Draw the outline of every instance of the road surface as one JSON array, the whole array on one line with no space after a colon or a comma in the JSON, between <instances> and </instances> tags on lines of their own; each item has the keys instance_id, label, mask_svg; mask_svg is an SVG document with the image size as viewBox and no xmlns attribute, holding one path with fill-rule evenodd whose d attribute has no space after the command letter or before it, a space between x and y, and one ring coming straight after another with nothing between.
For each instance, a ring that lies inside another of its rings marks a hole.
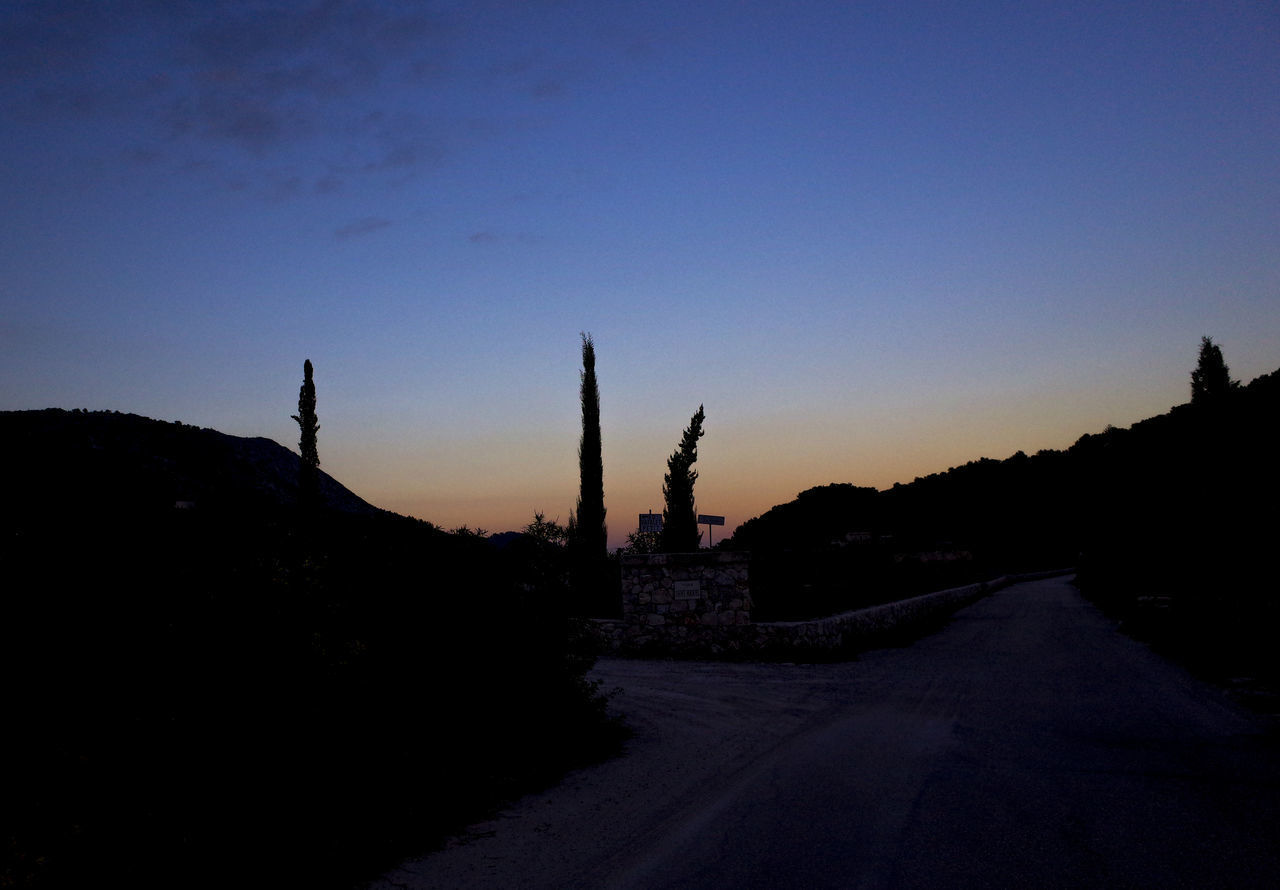
<instances>
[{"instance_id":1,"label":"road surface","mask_svg":"<svg viewBox=\"0 0 1280 890\"><path fill-rule=\"evenodd\" d=\"M545 888L1280 887L1280 753L1268 725L1118 632L1061 577L1008 587L957 613L949 626L906 647L872 651L851 662L825 665L724 664L603 659L596 670L637 732L624 757L571 775L558 787L529 797L430 856L406 863L373 888Z\"/></svg>"}]
</instances>

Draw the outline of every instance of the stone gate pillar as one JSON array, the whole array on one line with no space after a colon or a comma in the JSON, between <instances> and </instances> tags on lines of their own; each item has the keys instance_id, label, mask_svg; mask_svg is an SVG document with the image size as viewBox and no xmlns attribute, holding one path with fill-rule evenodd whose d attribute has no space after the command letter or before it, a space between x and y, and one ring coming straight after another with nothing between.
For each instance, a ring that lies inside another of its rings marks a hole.
<instances>
[{"instance_id":1,"label":"stone gate pillar","mask_svg":"<svg viewBox=\"0 0 1280 890\"><path fill-rule=\"evenodd\" d=\"M646 632L658 637L667 636L666 629L750 624L752 604L749 587L749 554L729 551L704 551L691 553L629 555L622 558L622 600L623 620L634 631Z\"/></svg>"}]
</instances>

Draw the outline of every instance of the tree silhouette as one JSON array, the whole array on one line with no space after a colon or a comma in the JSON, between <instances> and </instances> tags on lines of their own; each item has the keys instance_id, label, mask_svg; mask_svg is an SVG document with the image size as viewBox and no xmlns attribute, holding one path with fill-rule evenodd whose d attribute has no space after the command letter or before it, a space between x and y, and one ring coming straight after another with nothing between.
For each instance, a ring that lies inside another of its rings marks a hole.
<instances>
[{"instance_id":1,"label":"tree silhouette","mask_svg":"<svg viewBox=\"0 0 1280 890\"><path fill-rule=\"evenodd\" d=\"M320 464L317 446L317 433L320 427L317 421L315 388L313 380L313 369L311 360L304 360L304 380L299 393L298 414L291 417L300 425L300 437L299 446L301 458L300 481L300 502L307 507L314 505L318 494L318 468Z\"/></svg>"},{"instance_id":2,"label":"tree silhouette","mask_svg":"<svg viewBox=\"0 0 1280 890\"><path fill-rule=\"evenodd\" d=\"M637 531L627 534L626 544L621 548L621 553L630 555L639 554L648 554L662 552L661 532Z\"/></svg>"},{"instance_id":3,"label":"tree silhouette","mask_svg":"<svg viewBox=\"0 0 1280 890\"><path fill-rule=\"evenodd\" d=\"M701 405L683 434L679 448L668 458L668 471L664 477L663 491L665 504L663 513L662 548L663 552L691 552L697 550L700 542L694 496L694 484L699 473L691 467L697 461L697 441L703 434L704 409Z\"/></svg>"},{"instance_id":4,"label":"tree silhouette","mask_svg":"<svg viewBox=\"0 0 1280 890\"><path fill-rule=\"evenodd\" d=\"M582 334L581 406L582 430L579 448L580 492L574 515L575 543L580 561L595 563L603 561L607 555L607 529L605 517L599 395L596 377L594 345L590 334Z\"/></svg>"},{"instance_id":5,"label":"tree silhouette","mask_svg":"<svg viewBox=\"0 0 1280 890\"><path fill-rule=\"evenodd\" d=\"M1191 374L1191 404L1205 404L1216 402L1237 386L1236 382L1232 381L1220 347L1214 343L1210 337L1204 336L1201 341L1197 367Z\"/></svg>"}]
</instances>

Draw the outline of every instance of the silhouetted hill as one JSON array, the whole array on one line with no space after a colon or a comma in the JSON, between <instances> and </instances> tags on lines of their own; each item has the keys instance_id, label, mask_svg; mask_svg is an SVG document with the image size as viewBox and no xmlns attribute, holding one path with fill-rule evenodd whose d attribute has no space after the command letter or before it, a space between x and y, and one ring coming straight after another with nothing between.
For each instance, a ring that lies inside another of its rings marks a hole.
<instances>
[{"instance_id":1,"label":"silhouetted hill","mask_svg":"<svg viewBox=\"0 0 1280 890\"><path fill-rule=\"evenodd\" d=\"M271 439L237 437L209 429L116 412L49 410L0 412L0 451L6 467L21 468L9 504L44 505L57 510L173 510L176 506L213 511L288 511L297 507L300 457ZM374 516L385 512L365 502L323 471L319 472L321 503L327 512L358 516Z\"/></svg>"},{"instance_id":2,"label":"silhouetted hill","mask_svg":"<svg viewBox=\"0 0 1280 890\"><path fill-rule=\"evenodd\" d=\"M1043 450L1030 457L1021 451L1004 460L982 458L881 491L844 483L815 487L743 524L720 546L744 550L819 550L849 547L848 534L869 533L873 540L891 537L897 549L957 546L980 549L1016 563L1028 558L1071 558L1090 535L1082 523L1097 520L1099 502L1138 497L1147 505L1176 503L1188 496L1191 480L1232 500L1259 484L1274 485L1274 436L1280 411L1280 374L1277 370L1233 392L1223 404L1203 409L1186 404L1123 429L1111 427L1098 434L1085 434L1067 450ZM1241 484L1241 491L1221 488L1229 479Z\"/></svg>"},{"instance_id":3,"label":"silhouetted hill","mask_svg":"<svg viewBox=\"0 0 1280 890\"><path fill-rule=\"evenodd\" d=\"M753 553L753 594L767 617L786 617L865 605L888 594L1007 572L1078 564L1084 590L1129 626L1192 661L1214 662L1214 669L1277 675L1274 647L1265 636L1278 618L1273 556L1279 531L1280 465L1275 452L1280 426L1280 374L1277 370L1202 404L1185 404L1127 427L1084 435L1068 449L1016 454L1002 461L984 458L881 491L844 484L811 489L743 524L721 546Z\"/></svg>"},{"instance_id":4,"label":"silhouetted hill","mask_svg":"<svg viewBox=\"0 0 1280 890\"><path fill-rule=\"evenodd\" d=\"M50 411L0 413L0 450L9 479L0 502L0 674L6 681L0 758L10 768L0 809L0 888L91 887L103 873L132 888L258 886L350 887L484 813L485 808L617 743L617 733L586 673L593 661L581 625L568 619L565 593L534 542L497 550L480 536L457 534L371 507L322 473L323 511L297 510L298 456L275 443L123 414Z\"/></svg>"}]
</instances>

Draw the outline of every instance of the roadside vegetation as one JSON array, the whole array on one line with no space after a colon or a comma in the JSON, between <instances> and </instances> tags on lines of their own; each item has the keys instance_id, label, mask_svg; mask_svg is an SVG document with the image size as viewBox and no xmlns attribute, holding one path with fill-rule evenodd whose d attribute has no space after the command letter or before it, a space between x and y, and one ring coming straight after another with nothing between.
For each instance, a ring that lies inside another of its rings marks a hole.
<instances>
[{"instance_id":1,"label":"roadside vegetation","mask_svg":"<svg viewBox=\"0 0 1280 890\"><path fill-rule=\"evenodd\" d=\"M504 800L557 779L568 768L616 753L623 731L606 713L606 698L586 676L595 656L583 619L572 617L565 531L540 517L505 547L470 529L451 532L366 505L319 470L314 382L308 361L297 413L305 461L274 443L112 412L50 411L0 413L0 443L13 476L0 521L0 666L6 679L2 748L9 776L0 813L0 888L94 887L106 875L128 887L352 886L435 844Z\"/></svg>"},{"instance_id":2,"label":"roadside vegetation","mask_svg":"<svg viewBox=\"0 0 1280 890\"><path fill-rule=\"evenodd\" d=\"M1231 379L1219 347L1206 337L1191 379L1191 402L1125 430L1110 429L1081 443L1081 457L1094 481L1083 493L1091 498L1080 569L1080 588L1130 632L1214 680L1262 693L1258 704L1273 711L1280 705L1280 649L1273 640L1279 614L1274 555L1280 526L1275 506L1280 500L1280 464L1275 457L1280 425L1280 370L1243 385Z\"/></svg>"},{"instance_id":3,"label":"roadside vegetation","mask_svg":"<svg viewBox=\"0 0 1280 890\"><path fill-rule=\"evenodd\" d=\"M1280 465L1274 454L1280 428L1280 370L1243 385L1231 379L1219 345L1204 337L1191 379L1190 402L1131 426L1085 435L1069 448L974 461L882 491L842 483L817 487L741 525L720 547L751 552L754 617L767 620L816 617L1008 573L1077 566L1081 590L1130 632L1215 679L1280 687L1280 651L1270 639L1280 615L1272 556L1280 529L1275 507L1280 500Z\"/></svg>"}]
</instances>

